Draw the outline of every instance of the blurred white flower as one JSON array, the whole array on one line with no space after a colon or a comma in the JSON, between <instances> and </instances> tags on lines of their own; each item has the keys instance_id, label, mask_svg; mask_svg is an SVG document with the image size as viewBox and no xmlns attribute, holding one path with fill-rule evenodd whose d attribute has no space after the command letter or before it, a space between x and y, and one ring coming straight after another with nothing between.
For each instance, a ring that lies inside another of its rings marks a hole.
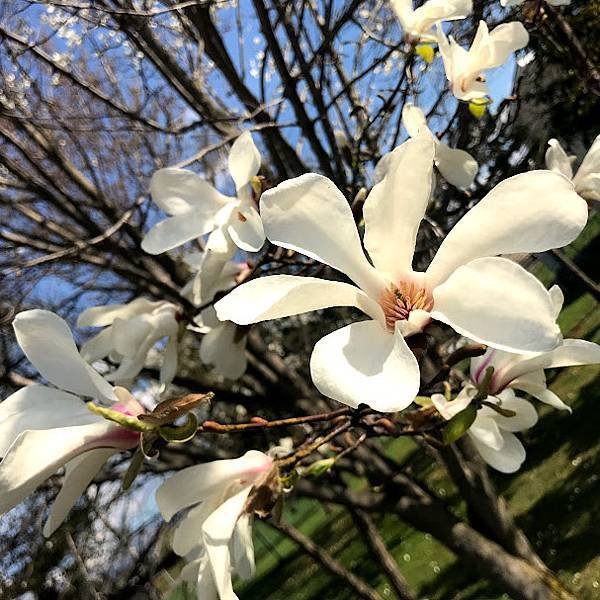
<instances>
[{"instance_id":1,"label":"blurred white flower","mask_svg":"<svg viewBox=\"0 0 600 600\"><path fill-rule=\"evenodd\" d=\"M586 200L600 200L600 135L595 138L592 145L583 159L576 174L573 175L572 163L576 160L576 156L568 156L558 141L554 139L549 140L545 158L547 168L562 174L572 181L578 194Z\"/></svg>"},{"instance_id":2,"label":"blurred white flower","mask_svg":"<svg viewBox=\"0 0 600 600\"><path fill-rule=\"evenodd\" d=\"M524 26L519 22L512 22L501 24L490 32L485 22L481 20L478 29L472 44L468 51L459 45L451 35L447 38L441 27L438 26L437 40L444 65L447 79L450 83L451 91L457 99L467 101L488 96L488 89L482 71L501 66L513 52L526 46L529 40L529 36Z\"/></svg>"},{"instance_id":3,"label":"blurred white flower","mask_svg":"<svg viewBox=\"0 0 600 600\"><path fill-rule=\"evenodd\" d=\"M246 131L232 145L229 156L229 171L236 185L237 197L229 197L222 194L198 175L185 169L167 168L157 171L152 178L150 189L153 201L168 214L172 216L158 223L147 233L142 242L142 249L151 254L159 254L175 248L219 228L223 236L245 251L256 252L262 247L265 237L259 214L256 210L250 183L259 170L261 158L250 133Z\"/></svg>"},{"instance_id":4,"label":"blurred white flower","mask_svg":"<svg viewBox=\"0 0 600 600\"><path fill-rule=\"evenodd\" d=\"M392 7L402 27L405 36L414 42L423 41L436 41L435 33L432 29L434 25L446 21L465 19L472 11L472 0L428 0L416 9L413 9L413 0L391 0Z\"/></svg>"},{"instance_id":5,"label":"blurred white flower","mask_svg":"<svg viewBox=\"0 0 600 600\"><path fill-rule=\"evenodd\" d=\"M45 480L64 465L65 473L63 484L44 527L44 535L51 535L62 522L77 499L110 456L122 450L132 448L138 444L139 434L94 414L87 409L81 397L111 402L110 408L126 415L136 416L146 411L124 388L114 388L87 364L79 354L70 330L65 321L53 313L42 310L30 310L18 314L13 323L17 340L26 356L44 378L57 388L36 384L21 389L0 403L0 455L4 457L0 465L0 514L9 510L25 499Z\"/></svg>"},{"instance_id":6,"label":"blurred white flower","mask_svg":"<svg viewBox=\"0 0 600 600\"><path fill-rule=\"evenodd\" d=\"M325 395L353 407L363 403L382 411L398 411L411 404L419 388L419 365L404 338L422 330L433 318L448 324L459 333L496 348L523 353L550 351L562 340L549 293L534 276L515 263L496 255L520 252L537 252L568 244L581 232L587 220L587 204L575 193L569 180L551 171L535 171L518 175L499 184L460 220L448 234L426 272L413 272L412 262L418 228L427 207L432 188L434 144L429 136L419 136L404 143L393 151L385 178L373 188L364 205L365 246L375 267L367 261L348 201L329 179L312 173L287 181L262 195L261 212L267 236L277 246L297 251L341 271L357 285L287 274L262 277L241 285L214 305L219 319L248 324L335 306L355 306L367 314L371 320L354 323L323 337L315 346L310 363L312 378L317 388Z\"/></svg>"},{"instance_id":7,"label":"blurred white flower","mask_svg":"<svg viewBox=\"0 0 600 600\"><path fill-rule=\"evenodd\" d=\"M223 600L233 600L238 599L232 588L232 572L244 579L252 578L255 569L252 537L253 511L247 504L254 488L267 480L273 468L273 458L261 452L250 449L241 458L215 461L183 469L162 484L156 492L156 500L162 514L168 522L179 511L190 509L174 528L173 549L175 553L188 558L188 563L181 572L180 578L197 586L197 600L209 600L217 597Z\"/></svg>"},{"instance_id":8,"label":"blurred white flower","mask_svg":"<svg viewBox=\"0 0 600 600\"><path fill-rule=\"evenodd\" d=\"M118 304L92 307L85 310L79 315L77 322L78 327L105 327L100 333L90 339L82 346L81 354L89 364L108 357L119 365L115 371L107 375L105 379L123 384L129 384L145 366L148 354L156 343L166 337L167 342L164 350L160 372L160 382L164 388L172 382L177 370L178 348L178 331L177 308L174 304L164 301L150 301L144 298L138 298L127 304Z\"/></svg>"}]
</instances>

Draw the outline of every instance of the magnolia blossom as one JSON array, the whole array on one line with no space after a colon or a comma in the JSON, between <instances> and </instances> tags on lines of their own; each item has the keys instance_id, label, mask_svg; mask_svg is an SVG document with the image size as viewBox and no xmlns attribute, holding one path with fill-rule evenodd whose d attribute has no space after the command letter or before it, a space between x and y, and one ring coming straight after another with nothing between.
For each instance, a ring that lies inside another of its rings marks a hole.
<instances>
[{"instance_id":1,"label":"magnolia blossom","mask_svg":"<svg viewBox=\"0 0 600 600\"><path fill-rule=\"evenodd\" d=\"M13 323L18 343L27 357L43 377L56 387L35 384L21 389L0 403L0 456L4 457L0 465L0 513L6 512L21 502L61 467L65 467L64 481L44 528L44 535L51 535L62 522L77 499L110 456L122 450L136 447L140 435L88 411L81 397L92 398L111 403L110 408L128 415L137 416L145 411L125 388L114 388L85 362L78 351L69 328L65 321L53 313L42 310L30 310L17 315Z\"/></svg>"},{"instance_id":2,"label":"magnolia blossom","mask_svg":"<svg viewBox=\"0 0 600 600\"><path fill-rule=\"evenodd\" d=\"M197 327L190 327L194 330L204 334L200 347L200 358L204 364L214 365L215 370L230 379L237 379L242 376L247 367L246 350L247 337L244 330L233 322L221 322L217 317L213 305L205 307L195 318ZM207 252L188 255L186 260L191 267L197 269L196 275L182 290L181 294L188 298L197 306L202 306L212 301L217 293L231 289L239 278L248 270L247 264L225 261L217 254Z\"/></svg>"},{"instance_id":3,"label":"magnolia blossom","mask_svg":"<svg viewBox=\"0 0 600 600\"><path fill-rule=\"evenodd\" d=\"M583 160L576 174L574 176L572 165L576 158L575 156L568 156L560 144L556 139L551 139L548 143L549 147L546 152L545 158L547 168L562 174L572 181L578 194L587 200L600 200L600 135L595 138L595 140Z\"/></svg>"},{"instance_id":4,"label":"magnolia blossom","mask_svg":"<svg viewBox=\"0 0 600 600\"><path fill-rule=\"evenodd\" d=\"M244 579L252 578L255 569L252 536L253 511L248 508L248 502L252 489L265 480L273 468L273 458L261 452L252 449L238 459L220 460L183 469L160 486L156 494L157 505L167 522L177 513L185 509L190 509L174 530L173 549L176 554L187 557L188 563L180 575L183 580L197 585L197 600L211 600L218 597L222 600L238 599L232 588L232 571Z\"/></svg>"},{"instance_id":5,"label":"magnolia blossom","mask_svg":"<svg viewBox=\"0 0 600 600\"><path fill-rule=\"evenodd\" d=\"M164 301L153 302L143 298L138 298L129 303L91 307L80 313L77 322L78 327L105 327L100 333L90 339L82 346L81 353L84 359L90 363L108 357L119 363L119 367L107 376L107 380L126 384L136 377L144 367L148 354L153 346L161 339L167 337L160 374L160 382L164 388L173 380L177 370L178 332L177 308L174 304Z\"/></svg>"},{"instance_id":6,"label":"magnolia blossom","mask_svg":"<svg viewBox=\"0 0 600 600\"><path fill-rule=\"evenodd\" d=\"M487 406L483 406L478 410L475 420L468 430L467 434L484 460L495 469L504 473L511 473L517 471L525 460L526 454L525 449L515 433L531 428L536 423L538 418L535 409L530 402L516 396L512 389L506 389L496 395L487 397L485 401L513 412L514 416L504 416ZM443 418L449 420L455 415L469 406L477 392L477 388L468 384L453 401L447 401L442 394L432 394L432 402Z\"/></svg>"},{"instance_id":7,"label":"magnolia blossom","mask_svg":"<svg viewBox=\"0 0 600 600\"><path fill-rule=\"evenodd\" d=\"M445 21L464 19L472 12L472 0L430 0L424 3L416 9L413 9L413 0L391 0L392 7L402 27L405 36L415 41L435 41L436 37L432 28L435 24Z\"/></svg>"},{"instance_id":8,"label":"magnolia blossom","mask_svg":"<svg viewBox=\"0 0 600 600\"><path fill-rule=\"evenodd\" d=\"M533 355L520 355L506 352L495 349L488 349L485 354L471 360L471 380L478 386L481 382L489 366L494 368L489 390L490 395L497 395L507 389L512 389L526 392L537 399L558 409L571 410L554 392L547 388L544 373L544 369L600 363L600 346L588 341L576 339L566 339L554 350ZM554 303L556 315L560 312L563 302L563 295L558 286L554 286L550 291Z\"/></svg>"},{"instance_id":9,"label":"magnolia blossom","mask_svg":"<svg viewBox=\"0 0 600 600\"><path fill-rule=\"evenodd\" d=\"M157 205L171 216L155 225L142 240L142 249L151 254L160 254L216 230L220 231L219 237L223 238L227 244L232 243L243 250L253 252L258 251L264 243L265 237L260 217L255 207L250 182L259 171L261 158L249 132L245 132L233 143L229 156L229 170L236 187L237 197L225 196L198 175L188 170L176 168L167 168L157 171L152 178L150 187L152 198Z\"/></svg>"},{"instance_id":10,"label":"magnolia blossom","mask_svg":"<svg viewBox=\"0 0 600 600\"><path fill-rule=\"evenodd\" d=\"M354 323L325 336L316 344L309 364L315 386L325 395L354 407L362 403L383 411L401 410L412 402L419 388L419 365L404 338L422 330L433 318L448 324L459 333L496 348L515 352L530 353L553 350L561 340L550 295L536 278L514 262L495 255L522 252L537 252L568 244L581 232L587 220L587 204L574 192L572 183L552 171L535 171L518 175L499 184L452 228L426 272L413 272L412 263L418 228L427 208L433 177L434 144L430 137L420 136L407 141L393 151L386 177L372 189L364 205L365 245L373 264L366 259L349 204L330 179L311 173L285 182L261 196L261 213L268 238L276 245L305 254L346 274L355 284L289 275L264 276L239 286L215 305L219 319L247 324L335 306L355 306L368 315L370 320Z\"/></svg>"},{"instance_id":11,"label":"magnolia blossom","mask_svg":"<svg viewBox=\"0 0 600 600\"><path fill-rule=\"evenodd\" d=\"M410 137L417 137L421 135L430 136L435 145L435 164L444 178L451 184L457 187L466 188L472 184L478 169L478 164L470 154L462 150L451 148L439 140L428 128L426 118L422 110L410 103L406 103L402 112L402 121ZM376 182L381 181L385 175L391 155L387 153L379 162L376 168L375 175Z\"/></svg>"},{"instance_id":12,"label":"magnolia blossom","mask_svg":"<svg viewBox=\"0 0 600 600\"><path fill-rule=\"evenodd\" d=\"M526 46L530 37L521 22L512 22L499 25L490 32L485 22L481 20L478 29L472 44L468 51L459 45L451 35L447 38L442 29L438 27L437 40L444 65L447 78L450 83L451 91L457 99L467 101L488 96L488 90L482 71L498 67L504 63L512 53Z\"/></svg>"}]
</instances>

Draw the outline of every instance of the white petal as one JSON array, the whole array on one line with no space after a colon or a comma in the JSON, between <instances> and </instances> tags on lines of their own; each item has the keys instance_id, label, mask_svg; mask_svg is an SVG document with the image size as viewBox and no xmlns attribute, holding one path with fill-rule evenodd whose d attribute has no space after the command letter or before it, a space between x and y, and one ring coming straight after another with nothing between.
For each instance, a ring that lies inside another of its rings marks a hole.
<instances>
[{"instance_id":1,"label":"white petal","mask_svg":"<svg viewBox=\"0 0 600 600\"><path fill-rule=\"evenodd\" d=\"M196 546L203 544L202 535L202 527L207 518L219 507L229 494L227 489L212 495L198 505L192 508L177 525L174 532L172 546L175 553L181 556L185 556L192 552Z\"/></svg>"},{"instance_id":2,"label":"white petal","mask_svg":"<svg viewBox=\"0 0 600 600\"><path fill-rule=\"evenodd\" d=\"M87 424L99 421L99 417L91 413L79 397L50 387L34 384L19 390L0 403L0 457L4 455L17 436L24 431Z\"/></svg>"},{"instance_id":3,"label":"white petal","mask_svg":"<svg viewBox=\"0 0 600 600\"><path fill-rule=\"evenodd\" d=\"M495 68L504 64L512 53L526 46L529 41L529 34L521 22L517 21L504 23L494 28L489 35L489 44L485 44L485 50L482 51L482 60L484 64L483 69Z\"/></svg>"},{"instance_id":4,"label":"white petal","mask_svg":"<svg viewBox=\"0 0 600 600\"><path fill-rule=\"evenodd\" d=\"M245 131L236 139L231 148L229 156L229 170L238 190L250 183L251 179L257 174L260 168L261 160L260 154L254 143L251 135L249 131Z\"/></svg>"},{"instance_id":5,"label":"white petal","mask_svg":"<svg viewBox=\"0 0 600 600\"><path fill-rule=\"evenodd\" d=\"M265 241L265 235L263 225L259 214L254 207L241 205L233 212L228 224L227 231L234 243L243 250L249 252L256 252L260 250Z\"/></svg>"},{"instance_id":6,"label":"white petal","mask_svg":"<svg viewBox=\"0 0 600 600\"><path fill-rule=\"evenodd\" d=\"M564 302L564 295L562 291L558 285L553 285L549 290L550 297L551 297L555 312L555 318L557 319L563 306Z\"/></svg>"},{"instance_id":7,"label":"white petal","mask_svg":"<svg viewBox=\"0 0 600 600\"><path fill-rule=\"evenodd\" d=\"M255 573L254 549L252 535L253 516L244 512L239 518L236 525L230 546L231 547L232 559L235 571L239 577L245 580L251 579Z\"/></svg>"},{"instance_id":8,"label":"white petal","mask_svg":"<svg viewBox=\"0 0 600 600\"><path fill-rule=\"evenodd\" d=\"M155 224L142 240L141 246L144 251L150 254L157 255L182 245L190 241L198 238L210 232L216 226L212 215L208 215L194 211L168 218Z\"/></svg>"},{"instance_id":9,"label":"white petal","mask_svg":"<svg viewBox=\"0 0 600 600\"><path fill-rule=\"evenodd\" d=\"M91 307L85 310L78 316L77 323L77 327L104 327L112 324L116 318L126 319L140 314L149 313L158 308L164 303L160 301L156 302L140 297L126 304L116 304Z\"/></svg>"},{"instance_id":10,"label":"white petal","mask_svg":"<svg viewBox=\"0 0 600 600\"><path fill-rule=\"evenodd\" d=\"M495 450L479 441L477 438L472 438L477 449L486 463L487 463L495 469L504 473L511 473L516 472L524 461L526 457L525 449L516 436L510 432L502 431L503 444L501 450Z\"/></svg>"},{"instance_id":11,"label":"white petal","mask_svg":"<svg viewBox=\"0 0 600 600\"><path fill-rule=\"evenodd\" d=\"M429 131L425 115L420 107L415 106L411 103L406 103L403 108L402 113L402 122L410 137L415 137L421 134L427 134Z\"/></svg>"},{"instance_id":12,"label":"white petal","mask_svg":"<svg viewBox=\"0 0 600 600\"><path fill-rule=\"evenodd\" d=\"M600 135L596 137L593 144L584 158L574 178L574 183L579 194L586 199L595 200L600 200Z\"/></svg>"},{"instance_id":13,"label":"white petal","mask_svg":"<svg viewBox=\"0 0 600 600\"><path fill-rule=\"evenodd\" d=\"M481 414L485 409L479 411L475 420L469 429L469 433L474 440L476 440L490 449L497 451L501 449L504 443L503 435L494 419Z\"/></svg>"},{"instance_id":14,"label":"white petal","mask_svg":"<svg viewBox=\"0 0 600 600\"><path fill-rule=\"evenodd\" d=\"M470 154L463 150L450 148L446 144L439 142L436 146L436 165L444 178L452 185L459 188L468 188L473 182L478 170L478 164Z\"/></svg>"},{"instance_id":15,"label":"white petal","mask_svg":"<svg viewBox=\"0 0 600 600\"><path fill-rule=\"evenodd\" d=\"M429 31L433 25L442 21L449 21L462 19L468 16L472 11L472 0L429 0L416 9L414 13L414 27L417 32L421 33L425 33Z\"/></svg>"},{"instance_id":16,"label":"white petal","mask_svg":"<svg viewBox=\"0 0 600 600\"><path fill-rule=\"evenodd\" d=\"M469 393L474 391L474 388L470 387L463 388L454 400L449 401L441 394L432 394L431 399L433 404L436 409L445 420L449 420L458 413L465 409L471 403L474 393Z\"/></svg>"},{"instance_id":17,"label":"white petal","mask_svg":"<svg viewBox=\"0 0 600 600\"><path fill-rule=\"evenodd\" d=\"M523 354L552 350L561 342L561 334L554 318L554 308L549 294L542 284L531 274L514 262L501 258L480 258L459 268L440 286L433 290L434 308L431 314L433 318L448 324L457 332L476 341L499 349Z\"/></svg>"},{"instance_id":18,"label":"white petal","mask_svg":"<svg viewBox=\"0 0 600 600\"><path fill-rule=\"evenodd\" d=\"M383 287L382 279L368 262L363 251L351 209L346 199L331 180L319 175L310 173L282 183L275 188L264 193L261 198L261 214L267 238L279 246L297 251L343 272L368 294L377 299Z\"/></svg>"},{"instance_id":19,"label":"white petal","mask_svg":"<svg viewBox=\"0 0 600 600\"><path fill-rule=\"evenodd\" d=\"M58 387L76 394L94 397L100 396L109 399L114 399L111 385L87 364L79 354L70 329L66 322L57 315L48 311L35 309L19 313L12 322L18 343L29 360L42 376Z\"/></svg>"},{"instance_id":20,"label":"white petal","mask_svg":"<svg viewBox=\"0 0 600 600\"><path fill-rule=\"evenodd\" d=\"M96 441L115 430L115 425L104 422L68 427L63 427L46 430L26 430L19 435L10 447L0 465L0 515L18 504L37 488L42 482L75 457L91 448Z\"/></svg>"},{"instance_id":21,"label":"white petal","mask_svg":"<svg viewBox=\"0 0 600 600\"><path fill-rule=\"evenodd\" d=\"M510 410L517 413L513 416L507 418L487 407L484 408L501 429L508 431L515 432L523 431L532 427L537 423L538 419L537 412L531 403L521 398L517 397L512 389L506 389L498 395L500 402L494 398L489 397L488 401L499 405L501 408Z\"/></svg>"},{"instance_id":22,"label":"white petal","mask_svg":"<svg viewBox=\"0 0 600 600\"><path fill-rule=\"evenodd\" d=\"M314 384L322 394L350 406L355 407L363 403L377 410L388 412L398 411L407 407L416 397L419 387L419 367L414 355L399 332L392 334L383 329L377 321L364 321L351 324L324 337L316 344L310 360L311 373Z\"/></svg>"},{"instance_id":23,"label":"white petal","mask_svg":"<svg viewBox=\"0 0 600 600\"><path fill-rule=\"evenodd\" d=\"M156 500L160 511L168 522L178 511L204 500L224 486L228 485L233 481L253 481L272 466L272 459L263 453L255 450L250 450L241 457L234 459L219 460L186 468L176 473L162 484L156 492Z\"/></svg>"},{"instance_id":24,"label":"white petal","mask_svg":"<svg viewBox=\"0 0 600 600\"><path fill-rule=\"evenodd\" d=\"M204 364L214 365L215 370L226 378L233 380L239 379L245 373L247 366L247 360L245 351L247 339L245 333L240 331L238 326L230 321L219 324L203 336L200 348L200 358Z\"/></svg>"},{"instance_id":25,"label":"white petal","mask_svg":"<svg viewBox=\"0 0 600 600\"><path fill-rule=\"evenodd\" d=\"M545 155L545 159L546 167L551 170L566 176L569 180L573 178L573 173L571 165L571 161L557 139L550 139L548 142L548 148Z\"/></svg>"},{"instance_id":26,"label":"white petal","mask_svg":"<svg viewBox=\"0 0 600 600\"><path fill-rule=\"evenodd\" d=\"M177 372L178 358L178 343L177 336L174 335L169 337L168 341L165 347L162 359L162 363L160 373L160 382L164 390L172 382Z\"/></svg>"},{"instance_id":27,"label":"white petal","mask_svg":"<svg viewBox=\"0 0 600 600\"><path fill-rule=\"evenodd\" d=\"M80 354L85 361L91 364L105 357L106 357L114 351L114 345L112 331L112 326L108 326L99 333L88 340L81 346Z\"/></svg>"},{"instance_id":28,"label":"white petal","mask_svg":"<svg viewBox=\"0 0 600 600\"><path fill-rule=\"evenodd\" d=\"M215 583L221 600L238 600L233 590L231 576L231 559L229 547L229 543L241 512L251 490L253 486L248 486L222 504L217 510L213 512L203 525L203 536Z\"/></svg>"},{"instance_id":29,"label":"white petal","mask_svg":"<svg viewBox=\"0 0 600 600\"><path fill-rule=\"evenodd\" d=\"M364 244L376 268L390 277L393 281L398 281L411 270L417 232L421 221L425 213L431 192L433 180L433 163L435 148L431 136L423 135L408 140L392 152L385 178L372 189L365 203L363 211L365 223Z\"/></svg>"},{"instance_id":30,"label":"white petal","mask_svg":"<svg viewBox=\"0 0 600 600\"><path fill-rule=\"evenodd\" d=\"M427 271L427 279L432 287L442 282L456 268L475 258L523 252L539 252L566 245L575 239L586 224L588 215L587 204L574 191L573 184L561 175L548 171L533 171L509 178L498 185L489 193L459 221L446 237Z\"/></svg>"},{"instance_id":31,"label":"white petal","mask_svg":"<svg viewBox=\"0 0 600 600\"><path fill-rule=\"evenodd\" d=\"M227 202L233 199L223 195L201 177L189 170L174 168L165 168L157 171L151 179L150 190L153 201L169 215L181 215L193 211L204 214L206 218L213 215Z\"/></svg>"},{"instance_id":32,"label":"white petal","mask_svg":"<svg viewBox=\"0 0 600 600\"><path fill-rule=\"evenodd\" d=\"M229 320L241 325L245 325L271 319L275 319L336 306L355 306L374 318L384 319L381 308L363 292L355 286L347 283L330 281L312 277L301 277L290 275L273 275L252 280L238 287L214 305L218 316L223 321Z\"/></svg>"},{"instance_id":33,"label":"white petal","mask_svg":"<svg viewBox=\"0 0 600 600\"><path fill-rule=\"evenodd\" d=\"M114 448L97 448L89 451L73 459L66 465L65 474L61 489L54 502L49 516L43 528L43 535L47 537L53 534L56 529L61 525L69 511L110 456L116 452Z\"/></svg>"},{"instance_id":34,"label":"white petal","mask_svg":"<svg viewBox=\"0 0 600 600\"><path fill-rule=\"evenodd\" d=\"M572 409L561 400L555 393L548 389L545 385L531 379L528 375L519 378L512 382L510 387L526 392L538 400L559 410L566 410L572 413Z\"/></svg>"}]
</instances>

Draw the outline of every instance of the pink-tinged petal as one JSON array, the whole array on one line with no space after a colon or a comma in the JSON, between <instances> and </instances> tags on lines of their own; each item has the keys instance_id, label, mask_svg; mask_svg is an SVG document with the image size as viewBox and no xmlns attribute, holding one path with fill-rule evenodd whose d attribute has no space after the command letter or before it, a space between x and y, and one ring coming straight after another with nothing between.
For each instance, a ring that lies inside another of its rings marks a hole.
<instances>
[{"instance_id":1,"label":"pink-tinged petal","mask_svg":"<svg viewBox=\"0 0 600 600\"><path fill-rule=\"evenodd\" d=\"M61 489L54 502L49 516L43 528L43 536L50 537L62 523L72 507L104 464L116 451L112 448L99 448L90 450L68 462L65 468L65 475Z\"/></svg>"},{"instance_id":2,"label":"pink-tinged petal","mask_svg":"<svg viewBox=\"0 0 600 600\"><path fill-rule=\"evenodd\" d=\"M76 347L70 328L64 320L57 315L48 311L35 309L19 313L12 322L18 343L29 360L43 377L58 387L73 393L93 397L114 398L112 387L109 383L84 361Z\"/></svg>"},{"instance_id":3,"label":"pink-tinged petal","mask_svg":"<svg viewBox=\"0 0 600 600\"><path fill-rule=\"evenodd\" d=\"M258 173L261 163L261 156L253 141L250 131L245 131L236 139L231 148L228 162L229 166L229 170L238 190L249 184L252 178Z\"/></svg>"},{"instance_id":4,"label":"pink-tinged petal","mask_svg":"<svg viewBox=\"0 0 600 600\"><path fill-rule=\"evenodd\" d=\"M564 246L574 240L584 228L588 217L587 203L576 194L572 183L564 177L551 171L533 171L509 178L498 185L489 193L459 221L445 238L427 272L427 281L431 287L439 285L457 268L476 258L523 252L540 252Z\"/></svg>"},{"instance_id":5,"label":"pink-tinged petal","mask_svg":"<svg viewBox=\"0 0 600 600\"><path fill-rule=\"evenodd\" d=\"M523 354L549 351L557 347L561 340L560 330L556 324L552 299L542 284L531 274L514 262L501 258L480 258L459 268L440 286L433 290L434 309L431 313L432 317L445 323L464 336L501 350Z\"/></svg>"},{"instance_id":6,"label":"pink-tinged petal","mask_svg":"<svg viewBox=\"0 0 600 600\"><path fill-rule=\"evenodd\" d=\"M311 373L314 384L322 394L352 407L357 407L361 402L379 411L390 412L402 410L412 403L418 392L419 386L419 367L414 355L399 332L393 334L385 330L377 321L363 321L346 326L324 337L316 344L310 360Z\"/></svg>"},{"instance_id":7,"label":"pink-tinged petal","mask_svg":"<svg viewBox=\"0 0 600 600\"><path fill-rule=\"evenodd\" d=\"M423 135L408 140L391 153L385 177L382 181L373 187L366 201L363 209L365 224L364 244L376 268L394 281L402 280L412 269L412 261L418 228L423 217L430 197L433 183L433 162L435 149L432 136Z\"/></svg>"},{"instance_id":8,"label":"pink-tinged petal","mask_svg":"<svg viewBox=\"0 0 600 600\"><path fill-rule=\"evenodd\" d=\"M34 430L88 424L102 421L99 417L91 413L86 407L85 403L77 396L49 387L35 384L19 390L0 403L0 457L4 456L12 443L24 430Z\"/></svg>"},{"instance_id":9,"label":"pink-tinged petal","mask_svg":"<svg viewBox=\"0 0 600 600\"><path fill-rule=\"evenodd\" d=\"M382 310L378 304L357 287L346 283L330 281L312 277L301 277L290 275L273 275L252 280L238 287L214 305L218 316L223 321L229 320L242 325L246 325L263 321L301 314L306 312L339 306L355 306L374 318L383 320Z\"/></svg>"},{"instance_id":10,"label":"pink-tinged petal","mask_svg":"<svg viewBox=\"0 0 600 600\"><path fill-rule=\"evenodd\" d=\"M320 175L309 173L282 183L275 188L267 191L261 197L260 210L267 238L279 246L296 251L330 266L344 273L373 298L378 297L384 285L381 277L369 263L364 254L352 212L346 199L332 181Z\"/></svg>"},{"instance_id":11,"label":"pink-tinged petal","mask_svg":"<svg viewBox=\"0 0 600 600\"><path fill-rule=\"evenodd\" d=\"M250 450L241 457L234 459L219 460L186 468L178 472L163 483L156 492L156 500L163 517L168 521L179 511L204 500L232 482L253 482L272 466L272 459L263 453L255 450Z\"/></svg>"}]
</instances>

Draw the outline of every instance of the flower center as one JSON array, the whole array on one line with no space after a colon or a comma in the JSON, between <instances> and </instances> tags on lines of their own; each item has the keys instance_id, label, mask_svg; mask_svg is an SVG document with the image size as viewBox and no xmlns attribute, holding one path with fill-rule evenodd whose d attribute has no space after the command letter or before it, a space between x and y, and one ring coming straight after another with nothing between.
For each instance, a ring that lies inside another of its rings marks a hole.
<instances>
[{"instance_id":1,"label":"flower center","mask_svg":"<svg viewBox=\"0 0 600 600\"><path fill-rule=\"evenodd\" d=\"M404 282L400 282L398 285L392 284L384 290L380 298L380 304L384 312L386 325L390 331L394 331L396 321L408 319L411 311L419 309L426 311L430 311L433 307L433 299L430 293L425 289L414 283Z\"/></svg>"}]
</instances>

